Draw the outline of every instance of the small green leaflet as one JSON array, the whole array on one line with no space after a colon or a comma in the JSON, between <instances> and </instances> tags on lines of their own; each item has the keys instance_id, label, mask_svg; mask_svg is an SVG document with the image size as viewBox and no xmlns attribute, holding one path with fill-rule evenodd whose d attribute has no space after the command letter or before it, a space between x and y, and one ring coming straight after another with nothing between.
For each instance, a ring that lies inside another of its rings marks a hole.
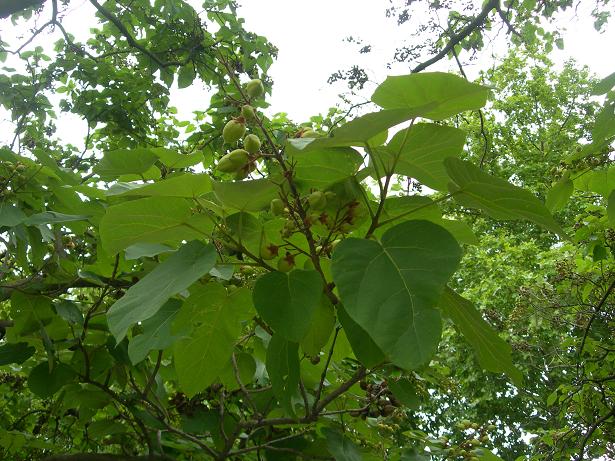
<instances>
[{"instance_id":1,"label":"small green leaflet","mask_svg":"<svg viewBox=\"0 0 615 461\"><path fill-rule=\"evenodd\" d=\"M371 100L382 108L387 109L417 108L431 104L433 108L420 114L421 117L437 120L441 120L464 111L478 109L484 106L490 92L489 88L470 82L456 75L439 72L425 72L399 76L389 76L376 90L372 96Z\"/></svg>"},{"instance_id":2,"label":"small green leaflet","mask_svg":"<svg viewBox=\"0 0 615 461\"><path fill-rule=\"evenodd\" d=\"M128 345L128 354L130 359L133 364L137 364L146 358L148 353L152 350L163 350L172 345L179 337L171 334L171 325L179 310L182 303L180 300L171 298L165 303L156 314L142 322L142 326L143 333L132 338Z\"/></svg>"},{"instance_id":3,"label":"small green leaflet","mask_svg":"<svg viewBox=\"0 0 615 461\"><path fill-rule=\"evenodd\" d=\"M453 182L449 184L449 188L459 203L464 206L481 209L495 219L510 220L525 218L561 236L565 236L565 233L561 227L553 218L547 209L531 192L513 185L502 179L487 174L469 162L454 158L447 158L445 164L449 175Z\"/></svg>"},{"instance_id":4,"label":"small green leaflet","mask_svg":"<svg viewBox=\"0 0 615 461\"><path fill-rule=\"evenodd\" d=\"M288 273L276 272L271 272L258 279L255 285L253 293L253 299L255 307L260 316L270 325L277 334L289 341L298 342L302 340L310 328L315 311L320 301L323 288L323 282L318 272L311 270L294 270Z\"/></svg>"},{"instance_id":5,"label":"small green leaflet","mask_svg":"<svg viewBox=\"0 0 615 461\"><path fill-rule=\"evenodd\" d=\"M434 309L447 281L456 269L461 257L461 249L452 235L442 227L425 220L411 220L393 227L385 232L380 243L370 240L350 238L340 243L333 254L332 273L346 312L374 341L396 366L406 369L414 369L427 362L436 350L441 334L441 321L439 312Z\"/></svg>"},{"instance_id":6,"label":"small green leaflet","mask_svg":"<svg viewBox=\"0 0 615 461\"><path fill-rule=\"evenodd\" d=\"M268 346L266 358L266 366L267 370L274 394L288 414L295 415L291 400L297 391L300 378L300 365L298 355L298 344L293 342L289 342L275 333L271 338Z\"/></svg>"},{"instance_id":7,"label":"small green leaflet","mask_svg":"<svg viewBox=\"0 0 615 461\"><path fill-rule=\"evenodd\" d=\"M462 333L467 341L471 344L477 354L478 360L482 367L490 371L498 373L506 373L519 388L523 382L522 374L513 364L511 354L511 348L505 341L501 339L469 301L465 299L447 287L441 297L439 305L445 315L449 317Z\"/></svg>"},{"instance_id":8,"label":"small green leaflet","mask_svg":"<svg viewBox=\"0 0 615 461\"><path fill-rule=\"evenodd\" d=\"M224 285L212 282L206 285L200 285L191 292L174 323L173 330L184 337L174 345L173 352L175 367L181 388L188 396L192 396L209 386L229 365L234 346L240 335L243 321L250 317L251 308L250 293L245 287L228 294Z\"/></svg>"},{"instance_id":9,"label":"small green leaflet","mask_svg":"<svg viewBox=\"0 0 615 461\"><path fill-rule=\"evenodd\" d=\"M128 329L138 322L150 318L174 295L184 290L201 277L209 272L215 265L217 253L213 245L194 240L184 245L127 291L124 296L111 306L107 314L108 327L118 343L124 338Z\"/></svg>"}]
</instances>

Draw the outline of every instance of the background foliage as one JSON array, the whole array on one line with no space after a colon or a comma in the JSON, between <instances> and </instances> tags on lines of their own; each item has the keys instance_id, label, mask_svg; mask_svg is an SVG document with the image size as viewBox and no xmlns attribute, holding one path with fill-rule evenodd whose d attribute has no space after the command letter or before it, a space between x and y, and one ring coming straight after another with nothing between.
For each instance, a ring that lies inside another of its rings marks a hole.
<instances>
[{"instance_id":1,"label":"background foliage","mask_svg":"<svg viewBox=\"0 0 615 461\"><path fill-rule=\"evenodd\" d=\"M614 253L615 187L611 162L615 122L614 75L599 80L570 61L557 73L547 53L562 37L541 27L572 2L485 2L479 11L462 2L400 2L387 11L402 26L417 3L436 12L447 7L449 24L437 39L397 50L395 60L431 56L411 66L412 74L387 78L374 92L369 111L355 118L338 108L300 125L265 110L273 82L266 76L277 51L266 39L244 30L233 1L206 1L199 10L180 0L91 1L100 24L81 44L61 25L70 1L4 2L0 15L32 29L22 41L1 42L0 60L15 55L23 68L2 67L0 101L16 128L0 152L0 330L0 453L4 459L233 459L550 460L613 457L615 433ZM515 48L496 66L469 83L459 53L479 53L488 30L502 24ZM208 108L180 121L169 97L169 87L198 85L200 80L214 90ZM57 137L57 122L68 111L88 121L83 151ZM459 62L459 76L424 70L447 55ZM36 36L55 31L54 55L30 44ZM608 27L609 1L600 1L593 12L597 28ZM360 68L336 76L360 86Z\"/></svg>"}]
</instances>

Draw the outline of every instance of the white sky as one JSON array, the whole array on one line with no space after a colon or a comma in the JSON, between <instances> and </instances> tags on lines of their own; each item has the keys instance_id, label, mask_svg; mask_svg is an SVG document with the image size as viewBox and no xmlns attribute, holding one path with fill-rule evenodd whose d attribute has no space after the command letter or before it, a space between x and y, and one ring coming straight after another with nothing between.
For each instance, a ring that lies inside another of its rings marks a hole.
<instances>
[{"instance_id":1,"label":"white sky","mask_svg":"<svg viewBox=\"0 0 615 461\"><path fill-rule=\"evenodd\" d=\"M410 31L407 27L397 27L395 19L385 18L385 10L391 3L387 0L312 0L308 3L296 0L243 0L239 11L245 22L246 29L265 36L279 48L279 56L269 72L275 82L273 95L269 100L271 113L286 112L297 122L307 121L309 116L322 113L339 102L338 93L347 91L344 84L329 85L326 81L331 73L358 64L368 71L370 81L363 92L355 97L357 102L369 98L375 86L390 74L403 74L409 71L410 65L396 65L391 71L386 68L396 47ZM607 33L599 34L594 30L589 14L593 1L582 0L576 16L571 13L561 17L557 27L564 28L565 51L555 51L551 59L560 64L572 56L601 77L615 71L615 59L611 58L615 43L615 23L607 27ZM96 24L93 9L87 0L73 0L64 23L67 30L79 39L87 36L90 27ZM204 85L197 83L184 90L173 89L171 100L183 118L189 119L192 111L205 108L208 99ZM61 114L59 123L60 137L80 147L86 125L70 114ZM493 65L495 55L505 55L507 46L505 40L496 40L497 48L491 47L483 52L481 60L465 68L471 78L477 75L479 69ZM12 28L9 20L0 21L0 36L13 45L18 43L16 33L28 37L23 25ZM360 55L356 44L347 43L344 39L350 35L363 39L364 43L372 45L372 53ZM0 139L4 140L12 130L6 112L0 112ZM60 37L57 30L53 37L43 34L30 45L48 46ZM457 70L452 62L445 61L427 70ZM42 22L51 14L44 10ZM190 2L197 5L201 2L195 1Z\"/></svg>"}]
</instances>

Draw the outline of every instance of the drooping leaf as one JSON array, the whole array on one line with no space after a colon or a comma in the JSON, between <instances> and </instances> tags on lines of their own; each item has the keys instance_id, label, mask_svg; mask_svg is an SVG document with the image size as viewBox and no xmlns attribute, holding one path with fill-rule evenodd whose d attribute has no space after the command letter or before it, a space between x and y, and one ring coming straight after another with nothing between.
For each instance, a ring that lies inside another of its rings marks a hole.
<instances>
[{"instance_id":1,"label":"drooping leaf","mask_svg":"<svg viewBox=\"0 0 615 461\"><path fill-rule=\"evenodd\" d=\"M127 330L137 322L145 320L154 315L171 297L187 288L193 283L212 269L215 264L217 254L214 246L194 240L184 245L127 291L124 296L111 306L107 314L107 319L110 330L118 342L122 340L126 334Z\"/></svg>"},{"instance_id":2,"label":"drooping leaf","mask_svg":"<svg viewBox=\"0 0 615 461\"><path fill-rule=\"evenodd\" d=\"M453 182L449 184L450 191L455 194L455 199L461 204L468 207L481 209L488 213L492 218L506 220L527 219L557 234L565 236L565 233L561 227L553 218L545 206L530 192L519 187L515 186L504 180L487 174L469 162L454 158L447 158L445 164L449 175Z\"/></svg>"},{"instance_id":3,"label":"drooping leaf","mask_svg":"<svg viewBox=\"0 0 615 461\"><path fill-rule=\"evenodd\" d=\"M378 86L371 99L376 104L385 109L415 108L432 104L434 108L421 114L421 117L437 120L441 120L464 111L478 109L484 106L490 91L489 88L473 83L453 74L438 72L424 72L398 76L389 76L383 83Z\"/></svg>"},{"instance_id":4,"label":"drooping leaf","mask_svg":"<svg viewBox=\"0 0 615 461\"><path fill-rule=\"evenodd\" d=\"M392 172L414 178L430 188L438 190L446 190L449 179L444 163L445 158L456 157L462 152L466 135L464 131L456 128L433 124L419 123L397 133L387 145L373 151L379 165L378 171L383 175L387 172ZM397 157L397 162L393 161Z\"/></svg>"},{"instance_id":5,"label":"drooping leaf","mask_svg":"<svg viewBox=\"0 0 615 461\"><path fill-rule=\"evenodd\" d=\"M21 364L31 357L35 352L35 348L24 341L17 343L8 343L0 346L0 366L14 363L17 364Z\"/></svg>"},{"instance_id":6,"label":"drooping leaf","mask_svg":"<svg viewBox=\"0 0 615 461\"><path fill-rule=\"evenodd\" d=\"M212 182L208 175L202 174L182 174L148 184L140 185L128 188L120 193L115 195L148 197L149 196L179 197L192 198L201 196L212 190Z\"/></svg>"},{"instance_id":7,"label":"drooping leaf","mask_svg":"<svg viewBox=\"0 0 615 461\"><path fill-rule=\"evenodd\" d=\"M398 380L389 380L387 385L397 400L409 409L413 410L419 408L421 400L417 394L416 386L407 378L402 378Z\"/></svg>"},{"instance_id":8,"label":"drooping leaf","mask_svg":"<svg viewBox=\"0 0 615 461\"><path fill-rule=\"evenodd\" d=\"M560 209L564 207L568 201L573 192L574 188L573 181L567 177L561 179L551 187L547 193L545 205L548 210L552 212Z\"/></svg>"},{"instance_id":9,"label":"drooping leaf","mask_svg":"<svg viewBox=\"0 0 615 461\"><path fill-rule=\"evenodd\" d=\"M479 363L487 370L498 373L506 373L517 386L521 386L523 381L522 373L513 365L511 354L511 348L505 341L501 339L469 301L465 299L447 287L440 300L439 306L458 328L476 352Z\"/></svg>"},{"instance_id":10,"label":"drooping leaf","mask_svg":"<svg viewBox=\"0 0 615 461\"><path fill-rule=\"evenodd\" d=\"M592 91L591 95L601 95L606 93L612 89L615 85L615 72L600 80L595 86Z\"/></svg>"},{"instance_id":11,"label":"drooping leaf","mask_svg":"<svg viewBox=\"0 0 615 461\"><path fill-rule=\"evenodd\" d=\"M344 435L332 429L326 428L322 429L327 441L327 446L331 454L332 454L336 461L362 461L361 453L354 443Z\"/></svg>"},{"instance_id":12,"label":"drooping leaf","mask_svg":"<svg viewBox=\"0 0 615 461\"><path fill-rule=\"evenodd\" d=\"M115 179L126 174L143 174L153 166L157 159L156 155L146 148L136 148L132 149L121 149L105 152L104 157L94 166L94 172L104 179Z\"/></svg>"},{"instance_id":13,"label":"drooping leaf","mask_svg":"<svg viewBox=\"0 0 615 461\"><path fill-rule=\"evenodd\" d=\"M175 344L173 350L175 366L181 388L188 396L192 396L209 386L230 364L230 359L234 346L241 332L241 322L249 317L251 305L249 292L246 288L239 289L229 294L223 285L214 282L194 288L184 305L174 324L174 331L185 336Z\"/></svg>"},{"instance_id":14,"label":"drooping leaf","mask_svg":"<svg viewBox=\"0 0 615 461\"><path fill-rule=\"evenodd\" d=\"M359 117L347 123L334 131L330 137L322 138L306 138L292 139L288 141L295 149L308 151L311 150L319 150L324 148L350 146L364 146L371 140L387 129L419 116L433 107L433 104L426 107L413 109L406 109L384 110L379 112L369 113Z\"/></svg>"},{"instance_id":15,"label":"drooping leaf","mask_svg":"<svg viewBox=\"0 0 615 461\"><path fill-rule=\"evenodd\" d=\"M187 199L174 197L153 197L135 200L108 207L105 215L102 219L100 225L100 233L104 248L109 254L115 254L125 248L138 243L161 243L174 242L202 237L201 233L196 231L192 228L185 226L193 219L191 202Z\"/></svg>"},{"instance_id":16,"label":"drooping leaf","mask_svg":"<svg viewBox=\"0 0 615 461\"><path fill-rule=\"evenodd\" d=\"M412 220L393 227L383 235L381 242L371 240L348 238L337 246L333 255L332 274L347 313L367 333L394 364L406 369L414 369L428 361L440 341L441 323L439 312L434 308L448 279L456 269L461 256L461 250L453 236L440 226L424 220Z\"/></svg>"},{"instance_id":17,"label":"drooping leaf","mask_svg":"<svg viewBox=\"0 0 615 461\"><path fill-rule=\"evenodd\" d=\"M349 316L341 303L337 308L338 319L343 328L343 330L355 356L365 367L370 368L383 364L387 359L384 354L366 331Z\"/></svg>"},{"instance_id":18,"label":"drooping leaf","mask_svg":"<svg viewBox=\"0 0 615 461\"><path fill-rule=\"evenodd\" d=\"M213 182L213 189L216 196L223 206L244 211L260 211L268 208L270 204L271 200L278 197L279 189L270 179L256 179L258 180L227 182Z\"/></svg>"},{"instance_id":19,"label":"drooping leaf","mask_svg":"<svg viewBox=\"0 0 615 461\"><path fill-rule=\"evenodd\" d=\"M356 151L348 147L338 147L336 148L325 148L318 150L312 150L307 152L291 149L289 153L291 161L294 165L294 170L296 177L296 184L303 190L318 189L323 190L332 184L355 174L363 161L361 155Z\"/></svg>"},{"instance_id":20,"label":"drooping leaf","mask_svg":"<svg viewBox=\"0 0 615 461\"><path fill-rule=\"evenodd\" d=\"M86 220L89 216L81 215L70 215L56 212L52 211L46 211L41 213L37 213L30 216L23 220L23 223L27 225L35 225L57 223Z\"/></svg>"},{"instance_id":21,"label":"drooping leaf","mask_svg":"<svg viewBox=\"0 0 615 461\"><path fill-rule=\"evenodd\" d=\"M286 341L282 336L275 334L271 338L267 349L266 362L267 372L269 376L274 394L279 401L282 407L291 415L295 413L292 405L291 400L297 391L300 378L300 367L298 355L298 343Z\"/></svg>"},{"instance_id":22,"label":"drooping leaf","mask_svg":"<svg viewBox=\"0 0 615 461\"><path fill-rule=\"evenodd\" d=\"M76 376L75 370L63 363L56 363L50 371L50 366L48 362L42 362L31 370L28 379L28 387L33 393L42 398L46 398L50 397L58 391L65 385L71 382Z\"/></svg>"},{"instance_id":23,"label":"drooping leaf","mask_svg":"<svg viewBox=\"0 0 615 461\"><path fill-rule=\"evenodd\" d=\"M300 342L301 348L305 353L311 356L317 356L329 340L335 324L335 313L330 301L325 296L321 296L321 299L315 310L310 327Z\"/></svg>"},{"instance_id":24,"label":"drooping leaf","mask_svg":"<svg viewBox=\"0 0 615 461\"><path fill-rule=\"evenodd\" d=\"M164 350L173 344L179 337L172 334L171 329L171 325L181 306L181 301L174 299L169 299L160 309L156 314L142 322L142 333L132 338L128 345L128 354L132 363L136 364L145 359L148 353L152 350Z\"/></svg>"},{"instance_id":25,"label":"drooping leaf","mask_svg":"<svg viewBox=\"0 0 615 461\"><path fill-rule=\"evenodd\" d=\"M271 272L259 278L254 286L253 299L255 307L260 316L269 324L278 335L289 341L300 342L309 331L315 311L320 301L323 288L323 282L318 272L311 270L294 270L288 273L276 272Z\"/></svg>"}]
</instances>

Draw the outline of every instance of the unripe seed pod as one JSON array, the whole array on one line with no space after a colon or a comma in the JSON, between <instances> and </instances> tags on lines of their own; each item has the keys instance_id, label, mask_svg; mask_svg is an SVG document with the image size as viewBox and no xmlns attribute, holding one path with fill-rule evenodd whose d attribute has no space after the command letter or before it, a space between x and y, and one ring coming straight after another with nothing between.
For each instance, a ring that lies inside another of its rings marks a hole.
<instances>
[{"instance_id":1,"label":"unripe seed pod","mask_svg":"<svg viewBox=\"0 0 615 461\"><path fill-rule=\"evenodd\" d=\"M294 268L295 264L294 255L287 253L284 257L279 259L277 265L278 271L283 272L288 272Z\"/></svg>"},{"instance_id":2,"label":"unripe seed pod","mask_svg":"<svg viewBox=\"0 0 615 461\"><path fill-rule=\"evenodd\" d=\"M242 118L243 116L245 120L249 122L253 121L256 118L254 109L252 106L245 104L247 105L242 106L241 112Z\"/></svg>"},{"instance_id":3,"label":"unripe seed pod","mask_svg":"<svg viewBox=\"0 0 615 461\"><path fill-rule=\"evenodd\" d=\"M285 206L283 201L281 199L277 198L271 201L270 206L270 211L272 215L278 216L282 214L283 214Z\"/></svg>"},{"instance_id":4,"label":"unripe seed pod","mask_svg":"<svg viewBox=\"0 0 615 461\"><path fill-rule=\"evenodd\" d=\"M260 249L260 255L263 260L270 260L277 256L278 255L279 247L273 244L263 244Z\"/></svg>"},{"instance_id":5,"label":"unripe seed pod","mask_svg":"<svg viewBox=\"0 0 615 461\"><path fill-rule=\"evenodd\" d=\"M311 129L307 129L301 133L301 137L304 138L316 138L321 136L318 133Z\"/></svg>"},{"instance_id":6,"label":"unripe seed pod","mask_svg":"<svg viewBox=\"0 0 615 461\"><path fill-rule=\"evenodd\" d=\"M247 151L243 149L236 149L222 157L218 163L217 168L220 171L226 173L235 173L245 167L249 160L249 155Z\"/></svg>"},{"instance_id":7,"label":"unripe seed pod","mask_svg":"<svg viewBox=\"0 0 615 461\"><path fill-rule=\"evenodd\" d=\"M257 154L255 153L259 152L261 146L261 142L259 138L254 134L249 134L244 138L243 142L245 150L252 154Z\"/></svg>"},{"instance_id":8,"label":"unripe seed pod","mask_svg":"<svg viewBox=\"0 0 615 461\"><path fill-rule=\"evenodd\" d=\"M262 81L259 79L254 79L246 84L246 91L249 97L253 99L260 97L264 92L264 87Z\"/></svg>"},{"instance_id":9,"label":"unripe seed pod","mask_svg":"<svg viewBox=\"0 0 615 461\"><path fill-rule=\"evenodd\" d=\"M244 136L246 130L245 123L242 122L236 119L228 121L223 129L223 138L225 143L229 144L233 144L235 143Z\"/></svg>"},{"instance_id":10,"label":"unripe seed pod","mask_svg":"<svg viewBox=\"0 0 615 461\"><path fill-rule=\"evenodd\" d=\"M325 194L321 191L316 191L311 193L308 197L308 202L311 209L315 211L320 211L326 207L326 199Z\"/></svg>"}]
</instances>

